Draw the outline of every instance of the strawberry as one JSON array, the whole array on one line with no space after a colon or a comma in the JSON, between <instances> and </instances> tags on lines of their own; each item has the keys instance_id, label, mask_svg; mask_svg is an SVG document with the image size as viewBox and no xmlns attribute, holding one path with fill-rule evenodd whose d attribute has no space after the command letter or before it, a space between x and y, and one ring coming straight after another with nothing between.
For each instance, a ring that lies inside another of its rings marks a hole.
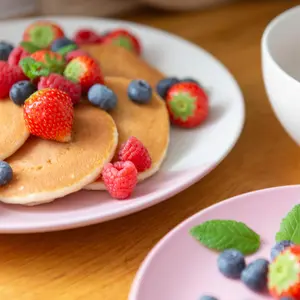
<instances>
[{"instance_id":1,"label":"strawberry","mask_svg":"<svg viewBox=\"0 0 300 300\"><path fill-rule=\"evenodd\" d=\"M103 39L98 33L91 29L85 28L87 29L82 29L76 32L73 39L74 40L76 44L80 45L87 44L98 44L103 42Z\"/></svg>"},{"instance_id":2,"label":"strawberry","mask_svg":"<svg viewBox=\"0 0 300 300\"><path fill-rule=\"evenodd\" d=\"M195 127L199 125L207 118L209 110L208 98L204 91L195 83L184 82L182 83L178 83L174 85L168 90L166 98L166 103L170 118L173 124L177 125L182 127L189 128Z\"/></svg>"},{"instance_id":3,"label":"strawberry","mask_svg":"<svg viewBox=\"0 0 300 300\"><path fill-rule=\"evenodd\" d=\"M64 71L64 76L70 80L80 83L83 92L87 92L91 86L97 83L103 84L104 80L103 76L101 72L99 64L95 60L90 57L86 56L79 56L70 61Z\"/></svg>"},{"instance_id":4,"label":"strawberry","mask_svg":"<svg viewBox=\"0 0 300 300\"><path fill-rule=\"evenodd\" d=\"M269 265L268 280L268 288L270 293L274 298L278 298L289 297L292 299L300 299L300 246L293 246L288 248L278 255L274 261Z\"/></svg>"},{"instance_id":5,"label":"strawberry","mask_svg":"<svg viewBox=\"0 0 300 300\"><path fill-rule=\"evenodd\" d=\"M71 140L71 136L73 123L74 113L72 100L68 94L57 89L48 88L46 89L40 90L31 95L24 103L24 117L26 126L31 134L40 137L44 139L53 140L61 142L67 142Z\"/></svg>"},{"instance_id":6,"label":"strawberry","mask_svg":"<svg viewBox=\"0 0 300 300\"><path fill-rule=\"evenodd\" d=\"M45 49L49 48L53 41L64 36L64 33L60 26L52 22L48 21L36 21L27 27L24 32L23 36L23 40L31 43L35 45L41 49Z\"/></svg>"},{"instance_id":7,"label":"strawberry","mask_svg":"<svg viewBox=\"0 0 300 300\"><path fill-rule=\"evenodd\" d=\"M141 54L141 44L137 38L137 37L127 30L123 29L117 29L110 32L106 35L103 38L103 43L111 43L122 47L139 55Z\"/></svg>"},{"instance_id":8,"label":"strawberry","mask_svg":"<svg viewBox=\"0 0 300 300\"><path fill-rule=\"evenodd\" d=\"M42 62L45 66L49 68L50 72L57 73L62 73L64 69L65 65L65 61L62 55L56 52L54 52L47 50L40 50L34 53L29 56L37 62Z\"/></svg>"}]
</instances>

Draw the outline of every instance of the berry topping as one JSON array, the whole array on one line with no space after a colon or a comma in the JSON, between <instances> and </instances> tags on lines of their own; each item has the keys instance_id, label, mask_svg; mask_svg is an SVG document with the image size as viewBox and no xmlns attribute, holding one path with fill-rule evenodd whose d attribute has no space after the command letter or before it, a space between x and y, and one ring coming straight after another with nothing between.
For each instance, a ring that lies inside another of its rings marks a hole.
<instances>
[{"instance_id":1,"label":"berry topping","mask_svg":"<svg viewBox=\"0 0 300 300\"><path fill-rule=\"evenodd\" d=\"M91 56L85 51L80 49L76 49L78 50L71 51L67 53L65 59L66 57L67 62L69 62L75 58L79 57L80 56Z\"/></svg>"},{"instance_id":2,"label":"berry topping","mask_svg":"<svg viewBox=\"0 0 300 300\"><path fill-rule=\"evenodd\" d=\"M42 90L46 88L53 88L58 89L65 92L71 97L73 104L77 104L80 101L81 97L81 88L80 84L74 82L67 79L61 75L52 73L48 76L44 77L41 77L38 83L38 90Z\"/></svg>"},{"instance_id":3,"label":"berry topping","mask_svg":"<svg viewBox=\"0 0 300 300\"><path fill-rule=\"evenodd\" d=\"M62 29L56 24L52 22L46 21L38 21L33 23L26 28L24 33L23 36L23 40L26 41L30 42L35 45L41 49L44 49L49 48L53 41L59 38L64 36L64 33Z\"/></svg>"},{"instance_id":4,"label":"berry topping","mask_svg":"<svg viewBox=\"0 0 300 300\"><path fill-rule=\"evenodd\" d=\"M133 101L139 104L142 104L149 103L152 97L152 89L151 87L146 81L142 80L132 80L128 87L128 97Z\"/></svg>"},{"instance_id":5,"label":"berry topping","mask_svg":"<svg viewBox=\"0 0 300 300\"><path fill-rule=\"evenodd\" d=\"M250 289L257 292L261 292L265 290L267 286L267 278L269 263L267 260L263 259L257 259L248 265L243 271L241 275L241 279L244 284Z\"/></svg>"},{"instance_id":6,"label":"berry topping","mask_svg":"<svg viewBox=\"0 0 300 300\"><path fill-rule=\"evenodd\" d=\"M62 73L66 64L64 59L62 55L58 53L46 50L41 50L34 53L30 56L33 59L37 62L43 63L49 70L50 72L57 73Z\"/></svg>"},{"instance_id":7,"label":"berry topping","mask_svg":"<svg viewBox=\"0 0 300 300\"><path fill-rule=\"evenodd\" d=\"M101 43L103 40L101 36L96 32L91 29L81 29L75 33L73 40L79 45L88 44L94 44Z\"/></svg>"},{"instance_id":8,"label":"berry topping","mask_svg":"<svg viewBox=\"0 0 300 300\"><path fill-rule=\"evenodd\" d=\"M220 254L217 261L219 270L223 275L229 278L240 278L240 276L246 265L244 257L242 253L237 250L231 249L227 249L229 250L226 250Z\"/></svg>"},{"instance_id":9,"label":"berry topping","mask_svg":"<svg viewBox=\"0 0 300 300\"><path fill-rule=\"evenodd\" d=\"M275 245L271 250L271 260L273 260L282 252L287 248L294 245L294 243L290 241L282 241L280 242L275 244Z\"/></svg>"},{"instance_id":10,"label":"berry topping","mask_svg":"<svg viewBox=\"0 0 300 300\"><path fill-rule=\"evenodd\" d=\"M121 200L126 199L131 195L137 183L137 170L134 164L129 161L124 162L116 162L113 164L109 163L104 166L102 173L102 177L105 185L108 191L113 198Z\"/></svg>"},{"instance_id":11,"label":"berry topping","mask_svg":"<svg viewBox=\"0 0 300 300\"><path fill-rule=\"evenodd\" d=\"M112 90L105 86L101 84L95 84L89 89L88 94L88 100L94 105L104 110L108 111L114 109L117 104L117 97L115 93Z\"/></svg>"},{"instance_id":12,"label":"berry topping","mask_svg":"<svg viewBox=\"0 0 300 300\"><path fill-rule=\"evenodd\" d=\"M131 161L135 166L138 172L142 172L150 168L152 164L152 161L149 153L147 149L136 137L130 137L126 142L121 145L119 153L119 159L122 161Z\"/></svg>"},{"instance_id":13,"label":"berry topping","mask_svg":"<svg viewBox=\"0 0 300 300\"><path fill-rule=\"evenodd\" d=\"M3 161L0 161L0 186L3 186L7 184L12 180L13 176L13 171L10 165L7 163Z\"/></svg>"},{"instance_id":14,"label":"berry topping","mask_svg":"<svg viewBox=\"0 0 300 300\"><path fill-rule=\"evenodd\" d=\"M52 89L50 88L38 91L25 101L24 106L24 115L26 126L31 134L46 139L62 142L67 142L71 140L72 127L74 114L72 101L69 95L66 93L57 89Z\"/></svg>"},{"instance_id":15,"label":"berry topping","mask_svg":"<svg viewBox=\"0 0 300 300\"><path fill-rule=\"evenodd\" d=\"M54 52L57 52L63 48L67 47L65 46L69 46L76 47L72 49L74 50L78 48L75 42L74 41L69 39L65 37L61 37L61 38L54 40L51 46L51 50Z\"/></svg>"},{"instance_id":16,"label":"berry topping","mask_svg":"<svg viewBox=\"0 0 300 300\"><path fill-rule=\"evenodd\" d=\"M103 84L104 80L99 66L95 60L90 57L86 56L79 56L69 62L64 72L64 76L70 80L80 83L83 92L88 92L90 87L97 83Z\"/></svg>"},{"instance_id":17,"label":"berry topping","mask_svg":"<svg viewBox=\"0 0 300 300\"><path fill-rule=\"evenodd\" d=\"M219 300L217 298L212 296L205 295L203 296L202 296L198 299L201 300Z\"/></svg>"},{"instance_id":18,"label":"berry topping","mask_svg":"<svg viewBox=\"0 0 300 300\"><path fill-rule=\"evenodd\" d=\"M204 91L197 85L193 83L179 83L172 86L169 90L167 94L166 100L167 108L169 112L170 118L173 124L186 128L190 128L195 127L201 124L208 116L209 111L208 98Z\"/></svg>"},{"instance_id":19,"label":"berry topping","mask_svg":"<svg viewBox=\"0 0 300 300\"><path fill-rule=\"evenodd\" d=\"M25 50L22 46L17 46L19 47L14 48L10 54L8 59L8 63L11 65L17 66L19 64L20 60L26 57L30 56L30 53Z\"/></svg>"},{"instance_id":20,"label":"berry topping","mask_svg":"<svg viewBox=\"0 0 300 300\"><path fill-rule=\"evenodd\" d=\"M174 77L169 77L171 78L167 78L160 80L157 84L156 89L157 93L161 96L161 98L165 99L168 91L172 86L180 82L179 79L178 79Z\"/></svg>"},{"instance_id":21,"label":"berry topping","mask_svg":"<svg viewBox=\"0 0 300 300\"><path fill-rule=\"evenodd\" d=\"M0 60L3 61L7 61L9 57L9 56L12 51L14 47L10 44L6 42L2 41L0 41Z\"/></svg>"},{"instance_id":22,"label":"berry topping","mask_svg":"<svg viewBox=\"0 0 300 300\"><path fill-rule=\"evenodd\" d=\"M9 95L11 100L17 105L23 105L26 99L29 98L32 94L36 92L36 87L30 81L24 80L22 81L20 81L14 84L10 90L10 91Z\"/></svg>"}]
</instances>

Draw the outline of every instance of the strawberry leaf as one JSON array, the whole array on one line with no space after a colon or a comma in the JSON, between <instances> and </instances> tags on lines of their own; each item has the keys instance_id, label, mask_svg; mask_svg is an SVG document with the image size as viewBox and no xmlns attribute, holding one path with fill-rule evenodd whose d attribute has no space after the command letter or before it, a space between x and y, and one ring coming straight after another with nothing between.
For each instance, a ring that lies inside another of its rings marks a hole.
<instances>
[{"instance_id":1,"label":"strawberry leaf","mask_svg":"<svg viewBox=\"0 0 300 300\"><path fill-rule=\"evenodd\" d=\"M20 45L23 49L29 53L31 53L31 54L37 51L41 50L42 49L37 46L30 42L29 42L24 41L20 43Z\"/></svg>"}]
</instances>

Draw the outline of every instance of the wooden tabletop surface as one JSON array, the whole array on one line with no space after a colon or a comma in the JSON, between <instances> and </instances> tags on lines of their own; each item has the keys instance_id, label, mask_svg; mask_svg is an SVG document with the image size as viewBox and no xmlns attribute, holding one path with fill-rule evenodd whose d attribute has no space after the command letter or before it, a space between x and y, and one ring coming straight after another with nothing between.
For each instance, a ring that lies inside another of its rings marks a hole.
<instances>
[{"instance_id":1,"label":"wooden tabletop surface","mask_svg":"<svg viewBox=\"0 0 300 300\"><path fill-rule=\"evenodd\" d=\"M151 248L171 229L186 218L206 207L235 195L263 188L282 185L297 184L300 180L300 151L294 142L290 139L274 116L266 96L261 75L260 56L260 41L264 28L271 19L284 10L297 4L299 1L273 0L250 0L203 12L183 13L166 13L150 11L126 17L126 19L157 27L177 34L205 48L223 62L235 76L241 87L245 96L247 115L244 130L236 146L228 156L216 169L195 185L174 197L154 207L124 218L98 225L69 231L43 234L21 235L0 235L0 299L31 300L126 300L133 279L139 266Z\"/></svg>"}]
</instances>

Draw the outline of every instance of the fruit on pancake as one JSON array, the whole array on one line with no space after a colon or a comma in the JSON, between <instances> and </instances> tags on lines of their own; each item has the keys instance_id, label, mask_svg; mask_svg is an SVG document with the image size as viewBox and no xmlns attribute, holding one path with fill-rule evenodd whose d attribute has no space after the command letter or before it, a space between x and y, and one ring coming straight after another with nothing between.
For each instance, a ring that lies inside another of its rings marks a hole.
<instances>
[{"instance_id":1,"label":"fruit on pancake","mask_svg":"<svg viewBox=\"0 0 300 300\"><path fill-rule=\"evenodd\" d=\"M87 44L98 44L103 42L103 38L95 31L91 29L85 28L83 28L75 33L74 38L73 38L76 43L76 44L80 45Z\"/></svg>"},{"instance_id":2,"label":"fruit on pancake","mask_svg":"<svg viewBox=\"0 0 300 300\"><path fill-rule=\"evenodd\" d=\"M157 83L156 90L158 94L163 98L161 99L165 99L168 91L172 86L180 82L180 81L178 78L174 77L169 77L161 80Z\"/></svg>"},{"instance_id":3,"label":"fruit on pancake","mask_svg":"<svg viewBox=\"0 0 300 300\"><path fill-rule=\"evenodd\" d=\"M7 162L1 161L0 162L0 186L3 186L9 183L12 179L13 175L13 171L11 167Z\"/></svg>"},{"instance_id":4,"label":"fruit on pancake","mask_svg":"<svg viewBox=\"0 0 300 300\"><path fill-rule=\"evenodd\" d=\"M104 110L109 111L115 108L117 104L117 97L115 93L110 89L104 85L100 84L95 84L89 89L88 94L88 100L94 105Z\"/></svg>"},{"instance_id":5,"label":"fruit on pancake","mask_svg":"<svg viewBox=\"0 0 300 300\"><path fill-rule=\"evenodd\" d=\"M42 138L62 142L69 142L71 139L72 129L74 113L72 100L68 94L57 89L50 89L39 90L26 100L24 106L24 115L26 126L31 134Z\"/></svg>"},{"instance_id":6,"label":"fruit on pancake","mask_svg":"<svg viewBox=\"0 0 300 300\"><path fill-rule=\"evenodd\" d=\"M85 51L80 49L76 49L76 50L71 51L67 53L65 57L67 62L69 62L75 58L81 56L91 56Z\"/></svg>"},{"instance_id":7,"label":"fruit on pancake","mask_svg":"<svg viewBox=\"0 0 300 300\"><path fill-rule=\"evenodd\" d=\"M272 261L282 252L287 248L293 246L294 244L293 242L286 240L284 240L277 243L272 247L271 252L271 259Z\"/></svg>"},{"instance_id":8,"label":"fruit on pancake","mask_svg":"<svg viewBox=\"0 0 300 300\"><path fill-rule=\"evenodd\" d=\"M152 97L152 89L150 85L144 80L132 80L129 85L128 88L128 97L133 101L139 104L142 104L149 103Z\"/></svg>"},{"instance_id":9,"label":"fruit on pancake","mask_svg":"<svg viewBox=\"0 0 300 300\"><path fill-rule=\"evenodd\" d=\"M121 162L109 163L105 165L102 172L102 176L104 183L112 197L120 200L127 199L132 193L137 183L137 170L134 164L129 161Z\"/></svg>"},{"instance_id":10,"label":"fruit on pancake","mask_svg":"<svg viewBox=\"0 0 300 300\"><path fill-rule=\"evenodd\" d=\"M53 88L58 89L65 92L71 97L73 104L78 104L81 98L81 87L79 83L76 83L67 79L61 75L53 73L48 76L44 77L41 77L38 83L38 90L42 90L48 88Z\"/></svg>"},{"instance_id":11,"label":"fruit on pancake","mask_svg":"<svg viewBox=\"0 0 300 300\"><path fill-rule=\"evenodd\" d=\"M10 91L9 95L11 100L17 105L23 105L26 99L30 97L35 91L36 93L36 86L31 82L27 80L22 80L24 81L20 81L14 84L10 90Z\"/></svg>"},{"instance_id":12,"label":"fruit on pancake","mask_svg":"<svg viewBox=\"0 0 300 300\"><path fill-rule=\"evenodd\" d=\"M80 83L83 92L88 92L89 88L93 85L97 83L103 84L104 80L101 72L100 67L96 61L90 57L86 56L79 56L68 63L64 72L64 76L70 80Z\"/></svg>"},{"instance_id":13,"label":"fruit on pancake","mask_svg":"<svg viewBox=\"0 0 300 300\"><path fill-rule=\"evenodd\" d=\"M278 255L275 259L270 265L268 275L268 288L270 293L274 298L289 297L293 299L300 299L300 246L291 246Z\"/></svg>"},{"instance_id":14,"label":"fruit on pancake","mask_svg":"<svg viewBox=\"0 0 300 300\"><path fill-rule=\"evenodd\" d=\"M132 33L127 30L123 29L117 29L108 33L104 38L104 43L111 43L115 45L120 46L126 49L139 55L141 54L141 45L137 37Z\"/></svg>"},{"instance_id":15,"label":"fruit on pancake","mask_svg":"<svg viewBox=\"0 0 300 300\"><path fill-rule=\"evenodd\" d=\"M9 56L12 51L14 47L11 44L4 41L0 41L0 60L3 61L7 61Z\"/></svg>"},{"instance_id":16,"label":"fruit on pancake","mask_svg":"<svg viewBox=\"0 0 300 300\"><path fill-rule=\"evenodd\" d=\"M34 52L30 57L36 61L42 63L48 68L50 72L57 73L62 73L66 64L64 59L62 55L58 53L47 50L39 50L41 51Z\"/></svg>"},{"instance_id":17,"label":"fruit on pancake","mask_svg":"<svg viewBox=\"0 0 300 300\"><path fill-rule=\"evenodd\" d=\"M62 37L60 38L59 38L54 41L53 42L51 46L51 51L56 52L58 52L62 54L66 54L66 53L71 51L77 49L78 47L74 41L69 39L66 37ZM68 51L65 50L63 49L68 49ZM63 52L65 53L62 53Z\"/></svg>"},{"instance_id":18,"label":"fruit on pancake","mask_svg":"<svg viewBox=\"0 0 300 300\"><path fill-rule=\"evenodd\" d=\"M9 94L9 92L14 83L26 79L26 77L19 66L12 66L7 63L8 62L0 61L0 100L3 99L7 98Z\"/></svg>"},{"instance_id":19,"label":"fruit on pancake","mask_svg":"<svg viewBox=\"0 0 300 300\"><path fill-rule=\"evenodd\" d=\"M17 66L19 64L20 60L26 57L30 56L30 53L27 51L21 46L18 46L12 50L8 58L8 63L11 65Z\"/></svg>"},{"instance_id":20,"label":"fruit on pancake","mask_svg":"<svg viewBox=\"0 0 300 300\"><path fill-rule=\"evenodd\" d=\"M60 26L52 22L48 21L36 21L27 27L24 32L23 36L23 40L26 41L33 43L33 44L42 49L49 48L53 41L64 36L64 33Z\"/></svg>"},{"instance_id":21,"label":"fruit on pancake","mask_svg":"<svg viewBox=\"0 0 300 300\"><path fill-rule=\"evenodd\" d=\"M145 146L135 137L130 137L126 142L121 145L119 152L119 160L122 161L131 161L135 166L138 172L142 172L150 168L152 163L152 161L149 153Z\"/></svg>"},{"instance_id":22,"label":"fruit on pancake","mask_svg":"<svg viewBox=\"0 0 300 300\"><path fill-rule=\"evenodd\" d=\"M196 127L202 123L208 116L209 111L208 98L206 94L197 84L184 82L185 83L178 83L172 86L169 90L167 94L166 101L167 106L172 123L181 127L188 128Z\"/></svg>"}]
</instances>

